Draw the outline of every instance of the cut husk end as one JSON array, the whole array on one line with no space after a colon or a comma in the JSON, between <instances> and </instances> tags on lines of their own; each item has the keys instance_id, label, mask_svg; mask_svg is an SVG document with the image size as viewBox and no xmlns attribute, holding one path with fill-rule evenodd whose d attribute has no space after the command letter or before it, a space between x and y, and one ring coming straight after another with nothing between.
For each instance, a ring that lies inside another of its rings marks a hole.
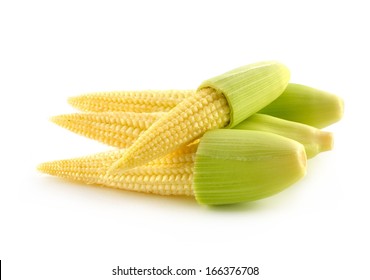
<instances>
[{"instance_id":1,"label":"cut husk end","mask_svg":"<svg viewBox=\"0 0 370 280\"><path fill-rule=\"evenodd\" d=\"M203 137L196 154L194 170L194 194L196 199L200 204L213 205L229 204L257 200L270 196L283 190L291 185L305 175L307 158L303 145L293 140L267 132L232 130L215 130L206 133Z\"/></svg>"},{"instance_id":2,"label":"cut husk end","mask_svg":"<svg viewBox=\"0 0 370 280\"><path fill-rule=\"evenodd\" d=\"M207 80L202 83L198 89L209 87L224 94L228 102L230 109L230 121L227 128L231 128L247 118L257 112L280 96L283 92L288 84L290 77L289 69L284 65L280 63L271 61L261 62L244 66L225 73Z\"/></svg>"},{"instance_id":3,"label":"cut husk end","mask_svg":"<svg viewBox=\"0 0 370 280\"><path fill-rule=\"evenodd\" d=\"M319 152L323 152L332 150L334 145L334 138L332 133L331 132L321 131L321 132L318 136L319 148Z\"/></svg>"}]
</instances>

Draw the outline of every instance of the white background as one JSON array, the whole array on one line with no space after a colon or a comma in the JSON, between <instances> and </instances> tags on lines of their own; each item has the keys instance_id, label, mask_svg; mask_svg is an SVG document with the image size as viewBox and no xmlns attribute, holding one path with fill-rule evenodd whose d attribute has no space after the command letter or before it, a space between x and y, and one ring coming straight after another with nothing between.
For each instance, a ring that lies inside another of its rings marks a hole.
<instances>
[{"instance_id":1,"label":"white background","mask_svg":"<svg viewBox=\"0 0 370 280\"><path fill-rule=\"evenodd\" d=\"M369 44L368 40L370 23L366 1L230 1L0 1L0 78L1 110L0 255L3 279L118 279L110 273L117 266L192 268L205 270L206 266L260 266L260 275L250 279L370 279L369 265L369 148ZM276 196L254 203L215 208L201 207L192 199L159 197L75 184L37 173L36 167L39 162L85 155L110 149L105 145L83 138L50 123L48 117L73 111L66 102L68 97L88 92L113 90L194 88L205 79L242 65L268 59L280 60L291 69L293 82L302 83L338 94L345 100L345 114L342 121L326 129L335 134L335 149L309 161L307 176L288 190ZM204 276L174 277L174 279L208 279ZM240 276L216 279L246 279Z\"/></svg>"}]
</instances>

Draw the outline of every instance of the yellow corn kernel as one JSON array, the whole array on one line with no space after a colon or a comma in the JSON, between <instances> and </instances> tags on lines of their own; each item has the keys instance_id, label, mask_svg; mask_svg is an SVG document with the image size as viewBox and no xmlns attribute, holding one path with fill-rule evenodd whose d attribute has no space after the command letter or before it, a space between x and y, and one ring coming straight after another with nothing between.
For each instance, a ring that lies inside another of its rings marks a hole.
<instances>
[{"instance_id":1,"label":"yellow corn kernel","mask_svg":"<svg viewBox=\"0 0 370 280\"><path fill-rule=\"evenodd\" d=\"M162 112L169 111L184 99L195 93L193 90L148 90L146 91L126 91L104 92L93 93L69 98L69 103L74 107L83 111L92 112L108 112L106 111L115 112Z\"/></svg>"},{"instance_id":2,"label":"yellow corn kernel","mask_svg":"<svg viewBox=\"0 0 370 280\"><path fill-rule=\"evenodd\" d=\"M127 148L138 138L141 133L145 131L165 113L148 113L118 112L102 112L100 113L81 113L60 115L52 117L51 121L61 126L78 134L97 140L106 144L120 148Z\"/></svg>"}]
</instances>

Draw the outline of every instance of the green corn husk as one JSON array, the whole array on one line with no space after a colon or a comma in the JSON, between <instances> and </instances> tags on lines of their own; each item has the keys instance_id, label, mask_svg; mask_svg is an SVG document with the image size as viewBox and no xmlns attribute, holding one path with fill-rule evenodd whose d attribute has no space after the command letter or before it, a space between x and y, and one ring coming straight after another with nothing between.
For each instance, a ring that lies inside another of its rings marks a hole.
<instances>
[{"instance_id":1,"label":"green corn husk","mask_svg":"<svg viewBox=\"0 0 370 280\"><path fill-rule=\"evenodd\" d=\"M201 140L196 155L194 169L194 194L199 204L213 205L228 204L261 199L277 193L285 189L304 176L306 172L306 155L303 145L291 139L270 133L257 131L225 130L214 130L206 133Z\"/></svg>"},{"instance_id":2,"label":"green corn husk","mask_svg":"<svg viewBox=\"0 0 370 280\"><path fill-rule=\"evenodd\" d=\"M343 100L339 97L333 94L320 90L303 85L290 83L286 88L283 94L277 99L270 104L259 111L259 113L271 115L276 117L301 123L313 126L318 128L322 128L332 124L340 120L343 114Z\"/></svg>"},{"instance_id":3,"label":"green corn husk","mask_svg":"<svg viewBox=\"0 0 370 280\"><path fill-rule=\"evenodd\" d=\"M222 93L227 99L230 110L230 119L229 124L225 127L231 128L266 106L279 97L287 86L290 78L290 70L284 65L274 61L266 61L247 65L235 69L205 81L199 86L198 90L204 88L209 87Z\"/></svg>"},{"instance_id":4,"label":"green corn husk","mask_svg":"<svg viewBox=\"0 0 370 280\"><path fill-rule=\"evenodd\" d=\"M333 145L333 137L332 133L321 130L311 126L296 122L289 121L263 114L254 114L254 115L233 128L233 129L254 130L274 133L294 140L304 145L306 153L308 158L311 158L322 152L331 150Z\"/></svg>"}]
</instances>

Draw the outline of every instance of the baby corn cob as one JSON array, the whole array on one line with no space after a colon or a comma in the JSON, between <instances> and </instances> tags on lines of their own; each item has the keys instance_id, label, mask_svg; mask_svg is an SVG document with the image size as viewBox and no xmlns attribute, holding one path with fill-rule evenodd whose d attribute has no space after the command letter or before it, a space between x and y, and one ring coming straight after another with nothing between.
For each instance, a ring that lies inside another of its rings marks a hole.
<instances>
[{"instance_id":1,"label":"baby corn cob","mask_svg":"<svg viewBox=\"0 0 370 280\"><path fill-rule=\"evenodd\" d=\"M166 113L148 113L118 112L103 112L101 113L81 113L61 115L52 117L51 121L63 127L76 133L118 148L126 148L133 144L142 132L146 131L152 124Z\"/></svg>"},{"instance_id":2,"label":"baby corn cob","mask_svg":"<svg viewBox=\"0 0 370 280\"><path fill-rule=\"evenodd\" d=\"M106 176L107 169L118 159L122 157L123 151L121 150L100 153L90 156L66 160L61 160L44 163L38 166L38 171L63 178L88 184L96 184L109 187L133 191L165 195L193 195L192 185L193 175L193 163L197 144L192 144L173 153L139 168L129 170L124 173Z\"/></svg>"},{"instance_id":3,"label":"baby corn cob","mask_svg":"<svg viewBox=\"0 0 370 280\"><path fill-rule=\"evenodd\" d=\"M70 114L57 116L52 118L54 122L72 131L115 147L122 148L127 148L146 130L165 113L109 113L84 113ZM305 146L306 153L308 158L312 158L321 152L330 150L332 147L332 134L304 124L293 122L262 114L254 114L233 128L233 129L252 130L263 131L277 134L297 141Z\"/></svg>"},{"instance_id":4,"label":"baby corn cob","mask_svg":"<svg viewBox=\"0 0 370 280\"><path fill-rule=\"evenodd\" d=\"M229 72L204 82L195 94L188 97L155 123L139 137L123 156L112 165L109 173L119 168L128 169L136 167L163 156L183 146L200 137L208 130L225 127L233 127L274 100L284 91L289 79L289 72L285 66L274 62L263 62L242 67Z\"/></svg>"},{"instance_id":5,"label":"baby corn cob","mask_svg":"<svg viewBox=\"0 0 370 280\"><path fill-rule=\"evenodd\" d=\"M322 128L340 120L343 114L343 103L342 99L333 94L303 85L290 83L279 97L258 112L261 113L313 126L318 128ZM97 112L106 112L110 111L119 112L148 112L168 111L184 99L195 93L195 90L170 90L168 91L149 91L125 92L111 92L88 94L70 98L70 103L75 107L84 111ZM158 104L167 103L167 107L162 110Z\"/></svg>"},{"instance_id":6,"label":"baby corn cob","mask_svg":"<svg viewBox=\"0 0 370 280\"><path fill-rule=\"evenodd\" d=\"M183 100L194 94L193 90L150 90L146 91L126 91L104 92L100 92L91 94L87 94L75 97L72 97L68 100L71 105L81 110L89 112L104 112L108 111L113 112L119 111L128 112L164 112L170 110Z\"/></svg>"},{"instance_id":7,"label":"baby corn cob","mask_svg":"<svg viewBox=\"0 0 370 280\"><path fill-rule=\"evenodd\" d=\"M303 146L296 141L270 133L255 131L231 130L216 130L205 133L199 144L192 144L164 157L134 169L118 172L113 175L107 173L108 169L114 161L121 157L123 152L119 150L80 158L43 163L38 167L39 171L53 175L90 184L97 184L110 187L134 191L168 195L194 195L198 203L210 205L228 204L259 199L278 193L304 176L306 171L306 156Z\"/></svg>"}]
</instances>

